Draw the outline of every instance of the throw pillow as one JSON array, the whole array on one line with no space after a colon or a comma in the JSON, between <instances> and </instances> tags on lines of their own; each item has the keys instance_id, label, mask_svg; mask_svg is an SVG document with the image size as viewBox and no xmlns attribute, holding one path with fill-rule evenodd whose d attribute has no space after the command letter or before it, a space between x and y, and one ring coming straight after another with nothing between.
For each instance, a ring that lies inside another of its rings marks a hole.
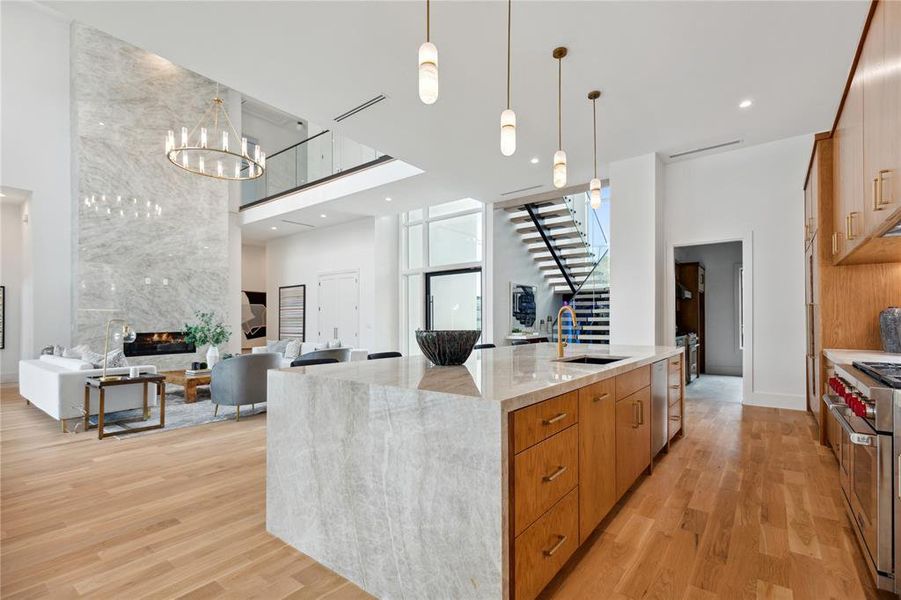
<instances>
[{"instance_id":1,"label":"throw pillow","mask_svg":"<svg viewBox=\"0 0 901 600\"><path fill-rule=\"evenodd\" d=\"M55 344L53 346L53 355L56 356L64 356L64 353L66 349L63 346Z\"/></svg>"},{"instance_id":2,"label":"throw pillow","mask_svg":"<svg viewBox=\"0 0 901 600\"><path fill-rule=\"evenodd\" d=\"M117 349L112 351L107 354L107 368L113 368L128 367L129 364L122 350ZM87 350L82 355L82 360L89 362L96 368L103 368L104 356L102 353L98 353Z\"/></svg>"},{"instance_id":3,"label":"throw pillow","mask_svg":"<svg viewBox=\"0 0 901 600\"><path fill-rule=\"evenodd\" d=\"M328 348L332 349L336 348L340 348L342 347L341 340L339 339L334 339L329 342L328 343Z\"/></svg>"},{"instance_id":4,"label":"throw pillow","mask_svg":"<svg viewBox=\"0 0 901 600\"><path fill-rule=\"evenodd\" d=\"M302 342L298 339L293 339L287 342L286 348L284 352L284 358L289 360L293 360L297 358L300 354Z\"/></svg>"},{"instance_id":5,"label":"throw pillow","mask_svg":"<svg viewBox=\"0 0 901 600\"><path fill-rule=\"evenodd\" d=\"M62 356L68 358L81 358L84 353L90 350L89 346L85 344L81 344L71 348L63 348Z\"/></svg>"},{"instance_id":6,"label":"throw pillow","mask_svg":"<svg viewBox=\"0 0 901 600\"><path fill-rule=\"evenodd\" d=\"M267 347L267 352L272 352L277 353L284 354L288 343L290 340L279 340L271 342L267 342L266 349Z\"/></svg>"}]
</instances>

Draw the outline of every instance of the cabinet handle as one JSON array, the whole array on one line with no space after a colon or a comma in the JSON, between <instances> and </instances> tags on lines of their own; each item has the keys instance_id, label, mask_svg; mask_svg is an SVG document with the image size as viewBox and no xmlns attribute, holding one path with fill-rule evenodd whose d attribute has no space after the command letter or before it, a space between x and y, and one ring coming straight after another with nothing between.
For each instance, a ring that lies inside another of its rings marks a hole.
<instances>
[{"instance_id":1,"label":"cabinet handle","mask_svg":"<svg viewBox=\"0 0 901 600\"><path fill-rule=\"evenodd\" d=\"M837 249L837 238L838 234L837 232L833 232L832 237L832 254L833 256L837 254L838 250Z\"/></svg>"},{"instance_id":2,"label":"cabinet handle","mask_svg":"<svg viewBox=\"0 0 901 600\"><path fill-rule=\"evenodd\" d=\"M593 398L593 402L598 402L605 399L609 397L609 393L605 393L600 396Z\"/></svg>"},{"instance_id":3,"label":"cabinet handle","mask_svg":"<svg viewBox=\"0 0 901 600\"><path fill-rule=\"evenodd\" d=\"M679 385L672 385L671 384L670 389L675 390L677 391L681 389L681 386Z\"/></svg>"},{"instance_id":4,"label":"cabinet handle","mask_svg":"<svg viewBox=\"0 0 901 600\"><path fill-rule=\"evenodd\" d=\"M552 418L543 420L542 423L545 425L551 425L563 420L567 417L567 412L563 412Z\"/></svg>"},{"instance_id":5,"label":"cabinet handle","mask_svg":"<svg viewBox=\"0 0 901 600\"><path fill-rule=\"evenodd\" d=\"M879 175L878 200L879 210L886 204L891 204L894 202L894 198L892 194L889 195L890 199L887 201L884 200L884 184L886 179L885 175L889 175L894 172L890 169L883 169L885 170L880 170ZM889 177L890 181L893 177Z\"/></svg>"},{"instance_id":6,"label":"cabinet handle","mask_svg":"<svg viewBox=\"0 0 901 600\"><path fill-rule=\"evenodd\" d=\"M559 466L554 472L549 475L543 477L543 482L552 482L561 475L567 470L567 466Z\"/></svg>"},{"instance_id":7,"label":"cabinet handle","mask_svg":"<svg viewBox=\"0 0 901 600\"><path fill-rule=\"evenodd\" d=\"M854 234L854 217L858 214L856 211L852 211L852 212L848 214L846 223L847 231L847 236L846 236L849 241L856 239L856 237Z\"/></svg>"},{"instance_id":8,"label":"cabinet handle","mask_svg":"<svg viewBox=\"0 0 901 600\"><path fill-rule=\"evenodd\" d=\"M632 428L638 428L639 426L637 408L638 410L638 403L633 401L632 405L633 407L633 417Z\"/></svg>"},{"instance_id":9,"label":"cabinet handle","mask_svg":"<svg viewBox=\"0 0 901 600\"><path fill-rule=\"evenodd\" d=\"M550 549L543 551L544 557L548 558L552 557L563 545L567 540L567 536L563 535L558 535L558 540Z\"/></svg>"},{"instance_id":10,"label":"cabinet handle","mask_svg":"<svg viewBox=\"0 0 901 600\"><path fill-rule=\"evenodd\" d=\"M873 202L873 210L876 211L882 210L880 196L880 177L873 178L872 192L871 194Z\"/></svg>"},{"instance_id":11,"label":"cabinet handle","mask_svg":"<svg viewBox=\"0 0 901 600\"><path fill-rule=\"evenodd\" d=\"M643 401L639 400L638 402L639 408L639 425L643 425L645 421L644 420L644 414Z\"/></svg>"}]
</instances>

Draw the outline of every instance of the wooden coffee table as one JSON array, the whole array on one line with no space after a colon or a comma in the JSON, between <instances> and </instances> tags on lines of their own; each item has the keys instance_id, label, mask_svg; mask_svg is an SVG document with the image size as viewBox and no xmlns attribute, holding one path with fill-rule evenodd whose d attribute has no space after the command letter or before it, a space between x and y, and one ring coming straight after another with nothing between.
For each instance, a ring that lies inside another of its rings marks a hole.
<instances>
[{"instance_id":1,"label":"wooden coffee table","mask_svg":"<svg viewBox=\"0 0 901 600\"><path fill-rule=\"evenodd\" d=\"M211 381L211 374L193 375L187 375L184 370L177 370L173 371L166 371L159 373L165 377L166 382L184 387L185 399L185 403L194 403L197 399L197 386L203 386L210 385Z\"/></svg>"}]
</instances>

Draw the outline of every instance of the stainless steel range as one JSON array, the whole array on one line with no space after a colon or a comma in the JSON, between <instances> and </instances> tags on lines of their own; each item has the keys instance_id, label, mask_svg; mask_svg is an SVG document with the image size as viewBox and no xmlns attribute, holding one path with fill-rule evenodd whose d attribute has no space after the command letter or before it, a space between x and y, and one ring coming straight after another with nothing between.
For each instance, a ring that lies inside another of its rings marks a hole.
<instances>
[{"instance_id":1,"label":"stainless steel range","mask_svg":"<svg viewBox=\"0 0 901 600\"><path fill-rule=\"evenodd\" d=\"M836 365L834 374L828 381L829 389L823 400L843 429L840 458L840 476L845 506L867 559L868 564L878 588L895 592L895 572L901 573L895 551L896 526L901 526L894 517L900 503L898 485L901 480L897 471L901 461L897 448L901 447L901 365L890 363L856 362ZM894 431L897 422L899 431Z\"/></svg>"}]
</instances>

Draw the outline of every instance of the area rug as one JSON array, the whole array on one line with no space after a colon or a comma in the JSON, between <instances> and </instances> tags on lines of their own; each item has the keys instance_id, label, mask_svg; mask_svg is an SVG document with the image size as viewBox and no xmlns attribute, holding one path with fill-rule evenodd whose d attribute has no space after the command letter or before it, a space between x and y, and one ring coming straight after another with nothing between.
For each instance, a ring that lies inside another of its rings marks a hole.
<instances>
[{"instance_id":1,"label":"area rug","mask_svg":"<svg viewBox=\"0 0 901 600\"><path fill-rule=\"evenodd\" d=\"M215 405L211 402L209 388L205 387L197 388L197 402L186 403L184 397L184 388L167 382L166 389L166 421L165 428L136 433L132 435L144 435L221 421L235 420L236 406L219 406L218 415L214 416ZM105 413L105 435L112 436L132 428L138 428L157 423L159 414L158 407L154 406L151 410L151 417L147 422L141 419L142 409ZM266 406L264 402L253 409L249 405L241 407L241 420L266 413ZM97 415L90 417L91 427L97 426Z\"/></svg>"}]
</instances>

